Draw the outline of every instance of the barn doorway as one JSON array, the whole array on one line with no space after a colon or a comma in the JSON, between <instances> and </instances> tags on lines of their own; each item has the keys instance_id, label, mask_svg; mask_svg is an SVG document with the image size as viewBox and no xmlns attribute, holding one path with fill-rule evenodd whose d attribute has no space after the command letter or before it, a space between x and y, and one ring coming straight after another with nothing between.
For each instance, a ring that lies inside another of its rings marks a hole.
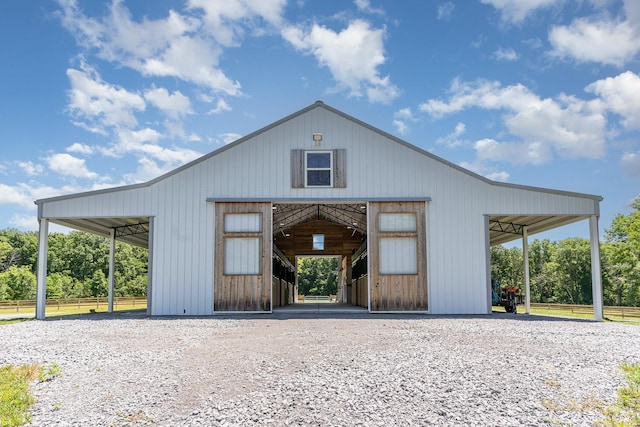
<instances>
[{"instance_id":1,"label":"barn doorway","mask_svg":"<svg viewBox=\"0 0 640 427\"><path fill-rule=\"evenodd\" d=\"M352 274L354 255L366 247L367 229L367 203L277 203L272 206L273 220L274 265L288 264L294 266L295 278L292 297L288 304L301 304L308 303L319 297L324 297L323 303L332 304L358 305L353 291ZM367 307L368 298L360 298L363 307ZM282 278L274 277L281 290Z\"/></svg>"}]
</instances>

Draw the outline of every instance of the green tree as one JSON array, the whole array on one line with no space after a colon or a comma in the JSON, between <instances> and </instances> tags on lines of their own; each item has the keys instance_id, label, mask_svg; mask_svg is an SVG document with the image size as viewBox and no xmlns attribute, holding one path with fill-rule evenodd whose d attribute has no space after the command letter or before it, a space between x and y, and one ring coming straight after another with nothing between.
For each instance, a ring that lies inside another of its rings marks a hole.
<instances>
[{"instance_id":1,"label":"green tree","mask_svg":"<svg viewBox=\"0 0 640 427\"><path fill-rule=\"evenodd\" d=\"M24 232L13 229L8 229L4 230L0 230L0 240L9 243L14 250L13 256L13 261L11 265L26 266L35 274L37 267L37 258L38 236L36 232Z\"/></svg>"},{"instance_id":2,"label":"green tree","mask_svg":"<svg viewBox=\"0 0 640 427\"><path fill-rule=\"evenodd\" d=\"M65 298L70 296L64 294L64 287L65 280L71 282L72 279L60 273L53 273L47 276L47 281L46 298L48 299Z\"/></svg>"},{"instance_id":3,"label":"green tree","mask_svg":"<svg viewBox=\"0 0 640 427\"><path fill-rule=\"evenodd\" d=\"M506 248L501 245L491 247L490 251L491 257L491 278L498 280L501 286L515 286L521 288L524 282L523 263L523 257L522 252L518 247Z\"/></svg>"},{"instance_id":4,"label":"green tree","mask_svg":"<svg viewBox=\"0 0 640 427\"><path fill-rule=\"evenodd\" d=\"M606 230L605 239L605 245L603 245L603 271L605 279L605 299L618 305L640 305L640 196L630 206L635 210L627 215L618 214L613 220L610 228Z\"/></svg>"},{"instance_id":5,"label":"green tree","mask_svg":"<svg viewBox=\"0 0 640 427\"><path fill-rule=\"evenodd\" d=\"M580 238L568 238L559 242L552 259L554 270L552 279L555 283L556 302L565 302L573 304L592 304L591 273L591 261L590 244L589 240Z\"/></svg>"},{"instance_id":6,"label":"green tree","mask_svg":"<svg viewBox=\"0 0 640 427\"><path fill-rule=\"evenodd\" d=\"M6 271L9 267L15 264L17 256L17 252L11 245L8 241L4 240L0 240L0 272Z\"/></svg>"},{"instance_id":7,"label":"green tree","mask_svg":"<svg viewBox=\"0 0 640 427\"><path fill-rule=\"evenodd\" d=\"M553 280L554 266L550 264L554 252L557 248L557 244L546 239L542 240L535 239L529 246L529 261L530 271L531 297L532 301L539 302L551 302L554 297L554 284Z\"/></svg>"},{"instance_id":8,"label":"green tree","mask_svg":"<svg viewBox=\"0 0 640 427\"><path fill-rule=\"evenodd\" d=\"M338 262L337 258L320 258L301 258L298 262L298 293L302 295L329 295L337 293L337 284Z\"/></svg>"},{"instance_id":9,"label":"green tree","mask_svg":"<svg viewBox=\"0 0 640 427\"><path fill-rule=\"evenodd\" d=\"M0 280L6 287L6 292L11 300L15 300L30 299L34 299L36 294L36 277L27 266L12 266L6 271L0 274Z\"/></svg>"},{"instance_id":10,"label":"green tree","mask_svg":"<svg viewBox=\"0 0 640 427\"><path fill-rule=\"evenodd\" d=\"M94 271L92 278L89 281L89 287L92 297L103 297L108 295L108 280L102 270L99 269Z\"/></svg>"}]
</instances>

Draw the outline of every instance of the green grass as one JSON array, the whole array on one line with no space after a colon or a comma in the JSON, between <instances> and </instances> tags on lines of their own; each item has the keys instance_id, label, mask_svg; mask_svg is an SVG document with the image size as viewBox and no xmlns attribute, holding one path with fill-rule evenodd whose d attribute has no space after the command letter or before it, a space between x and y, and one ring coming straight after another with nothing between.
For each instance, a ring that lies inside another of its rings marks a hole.
<instances>
[{"instance_id":1,"label":"green grass","mask_svg":"<svg viewBox=\"0 0 640 427\"><path fill-rule=\"evenodd\" d=\"M563 317L580 319L593 320L594 318L592 311L569 310L557 309L537 308L531 307L531 315L551 316L558 317ZM628 324L640 326L640 319L627 317L623 318L620 316L613 315L605 311L604 315L607 320L618 322L623 322ZM494 306L492 311L500 312L504 312L504 308ZM518 314L524 313L525 310L523 305L518 305Z\"/></svg>"},{"instance_id":2,"label":"green grass","mask_svg":"<svg viewBox=\"0 0 640 427\"><path fill-rule=\"evenodd\" d=\"M98 313L108 311L108 304L102 304L82 305L74 304L62 305L52 304L45 307L45 316L59 316L80 314L89 313L91 309ZM7 309L0 309L0 315L23 315L26 317L35 317L35 307L20 307L17 311L15 308ZM117 309L114 305L114 310L119 311L138 309L146 309L146 303L136 302L135 306L131 304L118 303ZM0 320L0 325L3 324Z\"/></svg>"},{"instance_id":3,"label":"green grass","mask_svg":"<svg viewBox=\"0 0 640 427\"><path fill-rule=\"evenodd\" d=\"M607 427L623 427L640 426L640 364L634 364L624 363L619 367L623 373L625 381L625 385L618 390L618 397L616 403L605 410L605 417L601 424Z\"/></svg>"},{"instance_id":4,"label":"green grass","mask_svg":"<svg viewBox=\"0 0 640 427\"><path fill-rule=\"evenodd\" d=\"M37 365L24 365L19 367L11 366L0 367L0 426L7 427L20 426L30 421L29 407L33 404L34 400L29 391L29 384L40 376L41 372L41 367Z\"/></svg>"},{"instance_id":5,"label":"green grass","mask_svg":"<svg viewBox=\"0 0 640 427\"><path fill-rule=\"evenodd\" d=\"M41 366L36 364L17 366L11 365L0 367L0 427L9 427L20 426L29 422L31 417L29 409L35 400L31 394L28 386L35 381L43 382L52 380L61 374L61 367L55 363L45 366Z\"/></svg>"}]
</instances>

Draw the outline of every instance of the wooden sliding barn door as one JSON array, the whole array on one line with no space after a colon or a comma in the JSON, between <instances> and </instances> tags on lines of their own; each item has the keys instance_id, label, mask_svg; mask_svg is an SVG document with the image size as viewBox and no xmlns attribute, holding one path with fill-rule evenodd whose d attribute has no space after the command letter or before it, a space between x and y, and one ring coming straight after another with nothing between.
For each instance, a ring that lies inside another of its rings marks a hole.
<instances>
[{"instance_id":1,"label":"wooden sliding barn door","mask_svg":"<svg viewBox=\"0 0 640 427\"><path fill-rule=\"evenodd\" d=\"M271 311L272 227L272 211L270 203L216 203L215 214L215 259L214 307L214 311Z\"/></svg>"},{"instance_id":2,"label":"wooden sliding barn door","mask_svg":"<svg viewBox=\"0 0 640 427\"><path fill-rule=\"evenodd\" d=\"M370 311L426 311L428 307L427 290L426 231L425 202L369 202L369 218L370 240L369 244L370 264Z\"/></svg>"}]
</instances>

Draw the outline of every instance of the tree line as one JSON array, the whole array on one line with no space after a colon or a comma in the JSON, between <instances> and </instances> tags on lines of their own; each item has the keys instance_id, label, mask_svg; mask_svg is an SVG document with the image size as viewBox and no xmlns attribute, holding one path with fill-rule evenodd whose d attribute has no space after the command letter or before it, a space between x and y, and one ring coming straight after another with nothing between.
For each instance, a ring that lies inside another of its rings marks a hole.
<instances>
[{"instance_id":1,"label":"tree line","mask_svg":"<svg viewBox=\"0 0 640 427\"><path fill-rule=\"evenodd\" d=\"M68 234L50 233L48 243L47 298L105 297L108 291L109 239L78 231L74 231ZM38 246L38 232L25 232L13 229L0 230L0 300L12 300L35 299ZM136 247L116 241L114 272L114 296L145 296L147 291L148 250Z\"/></svg>"},{"instance_id":2,"label":"tree line","mask_svg":"<svg viewBox=\"0 0 640 427\"><path fill-rule=\"evenodd\" d=\"M592 304L590 244L589 239L569 238L558 242L538 239L529 244L530 289L532 302L574 304ZM632 204L633 211L628 215L618 214L613 220L611 225L605 232L604 241L600 243L603 291L603 301L605 305L640 306L640 196ZM506 248L502 246L491 247L491 268L492 278L497 279L502 286L509 285L518 287L523 291L524 281L523 254L521 248Z\"/></svg>"}]
</instances>

